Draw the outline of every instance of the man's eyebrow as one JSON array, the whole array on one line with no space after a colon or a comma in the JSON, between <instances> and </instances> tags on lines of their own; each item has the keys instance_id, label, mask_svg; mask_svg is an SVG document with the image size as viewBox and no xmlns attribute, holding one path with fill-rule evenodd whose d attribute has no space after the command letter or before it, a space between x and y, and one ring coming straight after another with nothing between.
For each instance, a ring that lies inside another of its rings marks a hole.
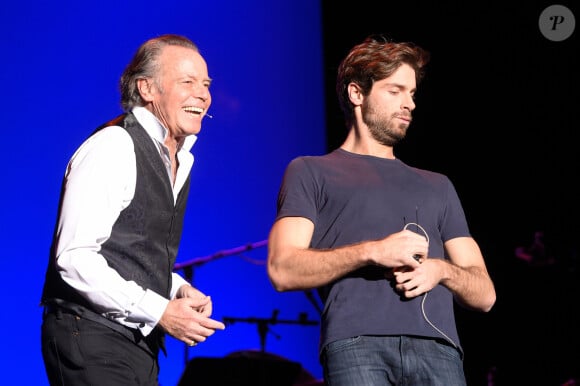
<instances>
[{"instance_id":1,"label":"man's eyebrow","mask_svg":"<svg viewBox=\"0 0 580 386\"><path fill-rule=\"evenodd\" d=\"M393 82L389 82L384 84L387 87L396 87L403 90L407 90L408 88L408 87L402 84ZM418 89L416 87L411 89L410 88L410 92L414 92Z\"/></svg>"}]
</instances>

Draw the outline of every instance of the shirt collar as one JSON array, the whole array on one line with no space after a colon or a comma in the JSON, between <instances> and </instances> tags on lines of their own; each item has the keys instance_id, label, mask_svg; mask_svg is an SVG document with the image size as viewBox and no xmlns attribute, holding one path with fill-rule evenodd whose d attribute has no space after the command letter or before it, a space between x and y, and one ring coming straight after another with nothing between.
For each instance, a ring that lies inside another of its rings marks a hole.
<instances>
[{"instance_id":1,"label":"shirt collar","mask_svg":"<svg viewBox=\"0 0 580 386\"><path fill-rule=\"evenodd\" d=\"M163 144L168 131L161 123L154 114L144 107L140 106L137 106L132 109L132 112L135 116L137 120L144 128L147 133L155 140L161 144ZM190 151L197 140L197 136L193 134L186 137L180 149L181 150Z\"/></svg>"}]
</instances>

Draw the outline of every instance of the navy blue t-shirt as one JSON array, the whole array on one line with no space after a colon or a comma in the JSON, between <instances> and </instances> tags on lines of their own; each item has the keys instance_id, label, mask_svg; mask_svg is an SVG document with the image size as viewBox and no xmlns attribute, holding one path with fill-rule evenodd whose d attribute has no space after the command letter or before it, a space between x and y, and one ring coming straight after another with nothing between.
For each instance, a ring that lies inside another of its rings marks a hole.
<instances>
[{"instance_id":1,"label":"navy blue t-shirt","mask_svg":"<svg viewBox=\"0 0 580 386\"><path fill-rule=\"evenodd\" d=\"M286 169L279 193L276 219L284 217L306 217L315 224L311 248L320 249L334 248L363 241L380 239L401 230L409 223L417 223L428 233L430 258L445 258L443 243L451 239L470 235L464 212L454 186L448 178L442 174L410 167L401 161L351 153L341 149L322 156L303 156L292 160ZM337 340L361 335L404 335L429 337L447 340L461 350L455 322L452 293L440 284L427 294L413 299L402 299L385 278L386 267L366 266L318 290L324 305L321 326L320 349ZM420 228L410 225L408 229L424 234Z\"/></svg>"}]
</instances>

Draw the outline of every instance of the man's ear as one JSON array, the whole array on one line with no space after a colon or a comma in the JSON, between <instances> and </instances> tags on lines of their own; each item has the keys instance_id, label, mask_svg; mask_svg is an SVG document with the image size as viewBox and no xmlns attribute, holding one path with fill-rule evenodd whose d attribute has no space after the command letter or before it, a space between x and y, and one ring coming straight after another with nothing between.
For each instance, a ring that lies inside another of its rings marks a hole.
<instances>
[{"instance_id":1,"label":"man's ear","mask_svg":"<svg viewBox=\"0 0 580 386\"><path fill-rule=\"evenodd\" d=\"M146 102L151 102L153 99L153 95L151 90L152 88L152 81L149 80L151 79L145 78L139 78L141 79L137 79L137 88L140 94L142 99Z\"/></svg>"},{"instance_id":2,"label":"man's ear","mask_svg":"<svg viewBox=\"0 0 580 386\"><path fill-rule=\"evenodd\" d=\"M349 98L351 102L354 106L358 106L362 104L364 97L360 88L358 84L352 82L347 86L348 88L348 92Z\"/></svg>"}]
</instances>

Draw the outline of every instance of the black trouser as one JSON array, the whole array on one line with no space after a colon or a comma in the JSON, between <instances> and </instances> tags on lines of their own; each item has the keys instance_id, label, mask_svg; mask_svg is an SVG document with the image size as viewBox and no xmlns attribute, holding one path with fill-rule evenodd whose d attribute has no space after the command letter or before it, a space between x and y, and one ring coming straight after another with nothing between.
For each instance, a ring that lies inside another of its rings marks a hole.
<instances>
[{"instance_id":1,"label":"black trouser","mask_svg":"<svg viewBox=\"0 0 580 386\"><path fill-rule=\"evenodd\" d=\"M153 353L144 349L125 335L102 324L78 315L65 309L49 307L45 311L43 319L41 339L42 353L47 374L50 385L69 385L73 386L90 385L125 386L133 385L158 386L158 349Z\"/></svg>"}]
</instances>

